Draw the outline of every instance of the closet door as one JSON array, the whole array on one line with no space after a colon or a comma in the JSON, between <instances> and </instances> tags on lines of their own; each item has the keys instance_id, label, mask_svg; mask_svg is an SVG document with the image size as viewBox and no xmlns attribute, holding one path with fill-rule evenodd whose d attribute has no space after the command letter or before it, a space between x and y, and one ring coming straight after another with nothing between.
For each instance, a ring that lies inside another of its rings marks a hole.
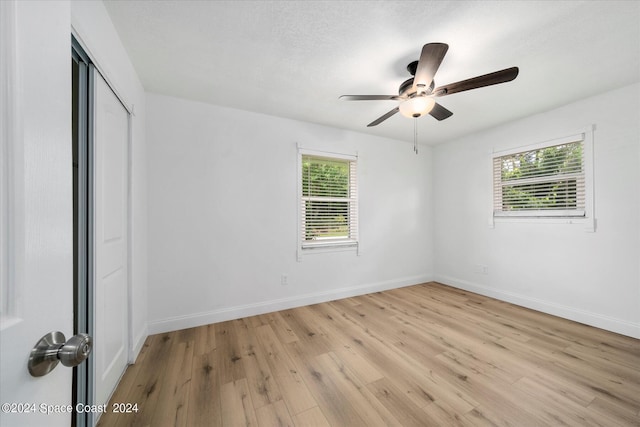
<instances>
[{"instance_id":1,"label":"closet door","mask_svg":"<svg viewBox=\"0 0 640 427\"><path fill-rule=\"evenodd\" d=\"M128 180L129 114L99 73L94 69L92 70L94 97L94 141L93 145L94 181L93 185L94 191L94 321L95 403L99 405L107 402L127 366L128 348Z\"/></svg>"}]
</instances>

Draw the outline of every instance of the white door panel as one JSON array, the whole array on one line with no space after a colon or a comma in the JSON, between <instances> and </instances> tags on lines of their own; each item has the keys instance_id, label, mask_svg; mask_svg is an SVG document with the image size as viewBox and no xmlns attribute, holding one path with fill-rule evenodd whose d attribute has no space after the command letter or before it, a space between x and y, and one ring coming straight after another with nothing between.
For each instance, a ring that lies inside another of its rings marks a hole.
<instances>
[{"instance_id":1,"label":"white door panel","mask_svg":"<svg viewBox=\"0 0 640 427\"><path fill-rule=\"evenodd\" d=\"M126 110L100 75L94 69L95 77L95 137L94 141L95 189L95 316L96 320L94 341L96 404L106 403L127 366L127 355L128 333L127 325L128 305L127 296L128 284L127 225L128 211L127 207L128 195L127 191L129 116Z\"/></svg>"},{"instance_id":2,"label":"white door panel","mask_svg":"<svg viewBox=\"0 0 640 427\"><path fill-rule=\"evenodd\" d=\"M0 205L2 261L0 349L0 425L16 427L33 426L70 426L71 414L65 410L72 402L72 369L59 365L47 375L38 378L30 376L27 367L30 351L40 338L51 331L61 331L68 339L73 333L73 244L71 150L71 81L69 59L68 36L58 30L69 26L69 10L59 3L0 0L0 147L0 194L3 201ZM43 34L51 33L51 37L43 42Z\"/></svg>"}]
</instances>

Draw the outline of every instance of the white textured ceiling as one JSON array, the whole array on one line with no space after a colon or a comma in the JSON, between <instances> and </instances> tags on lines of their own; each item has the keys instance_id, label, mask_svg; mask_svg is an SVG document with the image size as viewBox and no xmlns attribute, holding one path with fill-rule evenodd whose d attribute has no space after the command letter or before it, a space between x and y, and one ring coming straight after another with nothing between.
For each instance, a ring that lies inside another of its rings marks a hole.
<instances>
[{"instance_id":1,"label":"white textured ceiling","mask_svg":"<svg viewBox=\"0 0 640 427\"><path fill-rule=\"evenodd\" d=\"M345 102L337 99L341 94L396 94L400 84L410 76L404 67L419 56L423 43L444 41L450 48L435 78L436 86L515 66L521 69L516 81L441 97L438 101L455 114L441 123L429 116L417 119L420 144L436 144L625 85L640 81L640 1L233 1L105 1L106 8L147 91L409 141L413 138L413 120L397 114L373 129L365 125L396 106L396 101Z\"/></svg>"}]
</instances>

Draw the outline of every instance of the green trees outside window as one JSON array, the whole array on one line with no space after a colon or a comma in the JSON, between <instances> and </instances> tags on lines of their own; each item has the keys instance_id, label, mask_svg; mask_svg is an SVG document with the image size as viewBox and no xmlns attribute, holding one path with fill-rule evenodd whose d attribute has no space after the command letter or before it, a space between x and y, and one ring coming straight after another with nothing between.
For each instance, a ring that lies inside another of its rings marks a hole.
<instances>
[{"instance_id":1,"label":"green trees outside window","mask_svg":"<svg viewBox=\"0 0 640 427\"><path fill-rule=\"evenodd\" d=\"M302 191L304 240L333 239L348 239L352 237L351 225L352 221L354 197L354 190L352 184L351 162L347 160L332 159L310 156L302 156Z\"/></svg>"},{"instance_id":2,"label":"green trees outside window","mask_svg":"<svg viewBox=\"0 0 640 427\"><path fill-rule=\"evenodd\" d=\"M502 212L536 210L575 210L584 208L583 142L573 142L494 158L494 179L499 178L498 186L494 183L495 192L499 192L495 209Z\"/></svg>"}]
</instances>

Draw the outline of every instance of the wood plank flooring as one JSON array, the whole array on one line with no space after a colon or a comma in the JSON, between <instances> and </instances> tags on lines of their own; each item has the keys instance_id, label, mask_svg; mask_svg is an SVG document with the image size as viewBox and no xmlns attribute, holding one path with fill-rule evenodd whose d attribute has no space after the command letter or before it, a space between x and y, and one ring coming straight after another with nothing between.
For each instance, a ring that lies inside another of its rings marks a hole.
<instances>
[{"instance_id":1,"label":"wood plank flooring","mask_svg":"<svg viewBox=\"0 0 640 427\"><path fill-rule=\"evenodd\" d=\"M101 417L99 426L261 426L568 426L640 426L640 341L435 283L430 283L148 337L136 364L128 368L111 402L138 404L138 413L115 414L110 411Z\"/></svg>"}]
</instances>

